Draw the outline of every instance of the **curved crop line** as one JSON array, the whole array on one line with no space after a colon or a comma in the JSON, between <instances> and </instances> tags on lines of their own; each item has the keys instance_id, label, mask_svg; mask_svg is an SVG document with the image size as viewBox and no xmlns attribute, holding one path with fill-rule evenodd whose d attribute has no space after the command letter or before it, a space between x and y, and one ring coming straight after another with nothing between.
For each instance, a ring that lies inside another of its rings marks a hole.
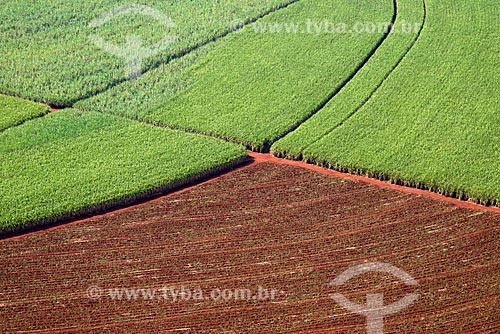
<instances>
[{"instance_id":1,"label":"curved crop line","mask_svg":"<svg viewBox=\"0 0 500 334\"><path fill-rule=\"evenodd\" d=\"M391 35L391 29L388 29L380 39L365 57L357 66L351 74L337 87L327 96L325 100L320 103L310 114L306 115L303 119L299 121L283 134L269 141L269 143L263 148L264 152L269 152L272 144L294 131L301 125L307 121L320 111L354 78L359 72L368 62L382 45L387 38ZM394 10L393 16L391 20L392 26L394 26L398 15L398 0L393 0Z\"/></svg>"},{"instance_id":2,"label":"curved crop line","mask_svg":"<svg viewBox=\"0 0 500 334\"><path fill-rule=\"evenodd\" d=\"M500 201L496 198L489 198L483 199L471 196L462 190L443 188L438 185L431 186L419 181L408 181L404 179L394 178L389 174L377 172L372 172L361 167L357 167L351 168L333 164L325 160L321 161L305 157L302 152L299 158L295 157L290 159L299 159L309 164L313 164L322 167L335 170L344 173L353 175L365 176L372 179L377 179L384 182L389 182L398 186L413 188L438 194L447 197L470 202L487 207L500 208ZM427 21L428 13L426 0L423 0L424 14L423 23L414 41L411 46L404 55L398 62L394 68L377 87L371 96L381 87L386 80L402 62L414 47L420 38ZM330 133L344 124L361 108L358 108L348 116L335 127Z\"/></svg>"},{"instance_id":3,"label":"curved crop line","mask_svg":"<svg viewBox=\"0 0 500 334\"><path fill-rule=\"evenodd\" d=\"M311 143L306 146L305 149L310 147L322 139L329 135L334 131L342 126L359 111L363 108L374 95L394 72L399 66L409 53L414 47L420 38L425 25L427 20L427 7L426 0L423 0L424 14L422 24L414 40L410 45L410 46L399 60L395 64L392 69L391 69L363 102L363 103L352 111L343 119L329 131L321 137L315 140Z\"/></svg>"},{"instance_id":4,"label":"curved crop line","mask_svg":"<svg viewBox=\"0 0 500 334\"><path fill-rule=\"evenodd\" d=\"M284 9L301 0L289 0L264 11L256 16L243 21L235 27L230 27L222 32L207 38L193 45L181 50L176 53L169 56L165 59L156 61L142 71L143 74L181 58L198 49L225 37L230 34L238 31L242 29L246 26L255 22L273 13ZM71 108L76 103L107 91L131 79L125 78L121 78L113 81L106 85L105 87L97 89L84 95L71 100L65 103L59 103L55 102L47 104L53 108Z\"/></svg>"}]
</instances>

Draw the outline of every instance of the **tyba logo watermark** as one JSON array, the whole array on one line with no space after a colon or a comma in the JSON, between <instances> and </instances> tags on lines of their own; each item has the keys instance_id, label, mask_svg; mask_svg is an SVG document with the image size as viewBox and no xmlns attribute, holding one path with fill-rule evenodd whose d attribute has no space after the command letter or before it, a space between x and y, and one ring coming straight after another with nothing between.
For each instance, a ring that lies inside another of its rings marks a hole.
<instances>
[{"instance_id":1,"label":"tyba logo watermark","mask_svg":"<svg viewBox=\"0 0 500 334\"><path fill-rule=\"evenodd\" d=\"M408 294L400 300L389 305L384 305L384 295L379 293L375 294L367 294L367 300L366 305L360 305L348 300L344 295L337 293L329 295L338 304L352 312L366 317L367 334L383 334L384 322L384 317L399 312L414 302L420 296L414 293ZM329 284L333 286L342 286L348 281L356 276L367 273L379 272L391 274L398 278L407 285L412 286L418 286L417 281L406 272L401 269L387 263L375 262L371 262L352 267L342 273Z\"/></svg>"},{"instance_id":2,"label":"tyba logo watermark","mask_svg":"<svg viewBox=\"0 0 500 334\"><path fill-rule=\"evenodd\" d=\"M141 36L131 34L126 36L124 44L120 46L109 42L97 34L94 34L88 37L97 47L116 56L124 59L125 67L125 75L127 79L138 78L142 73L142 64L145 59L157 54L170 46L173 42L177 40L177 36L165 36L160 41L153 45L149 46L144 46ZM172 19L157 10L147 6L135 4L130 4L115 8L101 15L90 23L89 28L94 29L101 27L108 22L120 16L139 14L149 17L157 21L162 25L168 28L175 28L176 26Z\"/></svg>"}]
</instances>

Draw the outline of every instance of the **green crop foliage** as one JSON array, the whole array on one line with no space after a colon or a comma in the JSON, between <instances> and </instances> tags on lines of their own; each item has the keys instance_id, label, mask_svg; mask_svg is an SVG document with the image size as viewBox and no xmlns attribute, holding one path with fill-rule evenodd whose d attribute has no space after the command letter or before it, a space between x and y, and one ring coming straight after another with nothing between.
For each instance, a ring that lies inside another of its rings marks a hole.
<instances>
[{"instance_id":1,"label":"green crop foliage","mask_svg":"<svg viewBox=\"0 0 500 334\"><path fill-rule=\"evenodd\" d=\"M146 120L151 114L164 105L165 101L171 98L183 90L196 81L199 76L194 74L193 65L200 61L207 54L221 43L220 40L208 44L182 57L160 66L144 74L142 77L135 80L130 80L111 88L105 92L76 103L74 107L81 110L102 112L103 113L110 113L136 120Z\"/></svg>"},{"instance_id":2,"label":"green crop foliage","mask_svg":"<svg viewBox=\"0 0 500 334\"><path fill-rule=\"evenodd\" d=\"M500 33L497 14L497 2L492 0L467 1L427 0L427 19L421 35L414 47L371 98L350 118L332 130L325 124L316 129L310 126L308 131L317 131L320 139L316 141L316 136L293 137L275 145L277 152L292 152L297 155L294 145L300 146L303 158L334 167L388 179L458 197L472 199L485 204L498 204L500 197L500 118L498 98L500 91L500 78L498 71L500 60L497 40ZM332 113L336 101L320 112Z\"/></svg>"},{"instance_id":3,"label":"green crop foliage","mask_svg":"<svg viewBox=\"0 0 500 334\"><path fill-rule=\"evenodd\" d=\"M361 108L376 93L387 78L400 63L404 57L414 45L424 22L425 12L423 0L407 0L398 2L398 12L393 31L383 43L373 56L358 73L326 106L307 121L300 125L297 129L272 145L272 154L294 159L300 158L306 148L310 146L334 130L346 119Z\"/></svg>"},{"instance_id":4,"label":"green crop foliage","mask_svg":"<svg viewBox=\"0 0 500 334\"><path fill-rule=\"evenodd\" d=\"M56 105L70 105L81 99L73 109L35 118L48 112L48 106L0 95L0 235L124 205L162 193L198 178L242 162L246 156L244 147L219 140L224 139L262 152L270 148L274 155L306 160L330 167L423 188L488 204L500 203L500 118L498 98L500 86L498 45L494 43L500 33L495 0L458 2L449 0L397 0L397 16L393 33L380 30L381 22L389 23L395 14L394 0L344 1L337 0L151 1L143 3L171 17L178 27L167 29L146 16L122 16L96 29L87 25L102 13L127 2L89 0L78 5L62 0L30 2L25 0L0 4L0 90ZM153 44L166 35L179 37L171 47L143 62L144 75L134 80L124 80L124 60L99 49L87 39L93 32L118 45L131 35L141 36L145 45ZM351 33L326 25L342 23L350 30L357 23L378 23L378 31ZM247 21L285 6L222 38L216 38L230 31L233 20Z\"/></svg>"},{"instance_id":5,"label":"green crop foliage","mask_svg":"<svg viewBox=\"0 0 500 334\"><path fill-rule=\"evenodd\" d=\"M176 36L177 40L161 52L146 58L142 66L143 70L147 70L188 51L193 47L208 42L230 31L235 21L247 21L288 3L284 0L247 0L243 1L227 0L210 1L202 0L179 1L175 0L162 1L156 0L140 1L140 4L155 9L173 21L175 27L164 24L154 18L140 14L122 15L115 18L99 27L91 27L90 23L108 11L131 3L124 0L90 0L77 2L62 0L20 1L1 1L0 7L0 91L57 106L69 106L79 99L91 96L124 80L125 76L124 59L113 55L99 48L91 42L90 36L97 35L118 46L124 45L127 36L137 35L141 37L144 47L148 47L157 43L167 36Z\"/></svg>"},{"instance_id":6,"label":"green crop foliage","mask_svg":"<svg viewBox=\"0 0 500 334\"><path fill-rule=\"evenodd\" d=\"M215 139L151 126L110 115L72 110L66 110L30 121L0 133L0 232L19 230L39 224L53 223L62 217L67 217L129 203L134 199L142 198L166 191L187 182L193 178L221 168L226 168L241 161L247 156L244 147Z\"/></svg>"},{"instance_id":7,"label":"green crop foliage","mask_svg":"<svg viewBox=\"0 0 500 334\"><path fill-rule=\"evenodd\" d=\"M306 119L352 74L383 37L384 31L376 31L372 33L342 33L322 30L318 35L315 29L322 24L343 22L350 29L358 22L391 22L394 10L392 1L352 1L348 4L339 0L302 0L269 15L237 32L226 37L204 54L193 56L192 60L178 63L176 71L166 73L170 67L147 74L140 78L78 104L78 108L112 113L164 125L173 128L202 133L240 143L256 150L266 150L269 145ZM308 22L312 23L308 32ZM281 26L281 32L275 30ZM172 86L172 91L166 92Z\"/></svg>"},{"instance_id":8,"label":"green crop foliage","mask_svg":"<svg viewBox=\"0 0 500 334\"><path fill-rule=\"evenodd\" d=\"M30 101L26 101L18 98L2 95L0 95L0 132L6 129L20 124L27 120L46 114L49 110L49 107L46 105L38 103L34 103Z\"/></svg>"}]
</instances>

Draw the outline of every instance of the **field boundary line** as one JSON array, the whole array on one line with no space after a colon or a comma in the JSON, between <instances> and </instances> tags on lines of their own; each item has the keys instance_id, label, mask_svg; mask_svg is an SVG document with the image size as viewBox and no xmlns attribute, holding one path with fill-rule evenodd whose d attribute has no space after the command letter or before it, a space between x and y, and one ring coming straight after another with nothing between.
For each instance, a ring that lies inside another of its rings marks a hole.
<instances>
[{"instance_id":1,"label":"field boundary line","mask_svg":"<svg viewBox=\"0 0 500 334\"><path fill-rule=\"evenodd\" d=\"M190 129L180 126L175 126L164 124L158 121L153 121L139 117L135 118L119 114L109 113L115 116L167 129L181 131L192 134L200 135L223 140L228 142L245 146L248 150L263 153L269 153L273 144L290 133L294 131L301 125L312 117L321 110L344 88L369 61L384 42L391 34L391 30L387 30L370 51L350 74L347 78L342 81L328 96L313 109L313 111L300 120L283 133L273 138L268 138L258 145L253 144L244 140L230 139L222 135L210 132ZM398 16L398 0L393 0L394 9L391 24L394 25ZM246 25L250 24L264 17L277 11L276 10L245 24ZM295 3L302 1L300 0L295 0L280 9L284 9ZM84 108L78 107L71 107L78 110L85 110ZM98 111L105 113L105 111Z\"/></svg>"},{"instance_id":2,"label":"field boundary line","mask_svg":"<svg viewBox=\"0 0 500 334\"><path fill-rule=\"evenodd\" d=\"M339 86L338 86L321 102L310 113L293 125L285 132L269 141L269 143L264 143L261 151L265 153L269 153L272 145L273 144L297 129L301 125L310 119L324 108L349 82L355 78L355 77L368 62L391 34L391 29L388 29L370 51L364 58ZM393 12L393 16L391 20L391 25L394 26L398 16L398 0L393 0L394 11Z\"/></svg>"},{"instance_id":3,"label":"field boundary line","mask_svg":"<svg viewBox=\"0 0 500 334\"><path fill-rule=\"evenodd\" d=\"M321 137L315 140L306 146L304 150L310 147L322 139L329 135L337 129L341 127L351 118L367 104L370 100L383 85L387 80L391 76L404 60L414 47L420 38L427 20L427 7L426 0L423 0L424 13L423 20L422 24L414 40L409 47L405 52L402 57L398 60L392 68L384 77L380 82L373 90L365 100L356 108L352 111L337 124Z\"/></svg>"},{"instance_id":4,"label":"field boundary line","mask_svg":"<svg viewBox=\"0 0 500 334\"><path fill-rule=\"evenodd\" d=\"M269 162L279 164L299 167L323 174L337 177L354 181L359 181L375 185L383 189L388 189L410 194L422 196L436 200L453 204L453 205L468 209L486 211L500 214L500 207L486 206L472 202L450 197L428 190L420 189L403 185L396 184L365 176L341 172L333 169L329 169L321 167L315 164L310 164L306 162L281 158L268 154L258 153L249 151L248 155L254 159L255 163Z\"/></svg>"},{"instance_id":5,"label":"field boundary line","mask_svg":"<svg viewBox=\"0 0 500 334\"><path fill-rule=\"evenodd\" d=\"M45 219L32 221L20 226L16 226L0 231L0 241L10 239L17 237L23 237L41 231L48 231L57 227L84 221L130 209L142 204L151 202L163 198L167 195L178 194L203 184L213 182L219 178L252 163L251 158L247 155L224 164L175 182L137 193L117 200L113 200L103 203L78 210L72 213L54 216Z\"/></svg>"},{"instance_id":6,"label":"field boundary line","mask_svg":"<svg viewBox=\"0 0 500 334\"><path fill-rule=\"evenodd\" d=\"M427 190L386 182L381 180L360 175L351 174L325 168L302 161L292 160L277 157L267 153L259 153L247 150L247 156L208 172L185 179L176 186L166 186L163 193L157 193L153 190L142 194L142 197L129 198L125 200L128 204L124 202L114 207L104 204L98 207L102 210L86 210L85 214L75 215L69 215L58 217L58 221L40 225L31 226L12 232L0 232L0 241L13 240L27 237L31 235L49 232L56 229L87 222L101 217L129 211L148 203L152 204L171 196L178 195L204 185L213 183L224 177L244 170L261 163L271 163L302 168L321 174L355 182L361 182L373 185L380 188L423 197L442 202L461 208L477 211L500 214L500 207L486 206L472 202L450 197Z\"/></svg>"},{"instance_id":7,"label":"field boundary line","mask_svg":"<svg viewBox=\"0 0 500 334\"><path fill-rule=\"evenodd\" d=\"M133 118L126 115L99 111L94 111L102 114L108 115L134 122L136 122L148 125L167 130L182 132L188 134L214 139L221 140L231 144L240 145L246 148L247 150L252 151L256 150L257 148L245 143L237 141L231 140L223 136L207 132L192 130L181 127L177 127L169 125L163 124L163 123L142 118ZM84 108L75 107L71 108L59 109L52 108L50 112L55 112L62 111L66 109L71 109L78 110L83 112L87 112Z\"/></svg>"}]
</instances>

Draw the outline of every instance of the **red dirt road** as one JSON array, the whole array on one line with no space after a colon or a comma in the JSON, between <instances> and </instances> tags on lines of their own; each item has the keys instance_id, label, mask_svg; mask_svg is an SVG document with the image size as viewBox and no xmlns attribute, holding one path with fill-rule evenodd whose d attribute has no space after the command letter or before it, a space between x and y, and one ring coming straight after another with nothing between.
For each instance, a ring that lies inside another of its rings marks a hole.
<instances>
[{"instance_id":1,"label":"red dirt road","mask_svg":"<svg viewBox=\"0 0 500 334\"><path fill-rule=\"evenodd\" d=\"M294 166L264 162L256 163L212 181L129 209L21 237L0 241L0 332L60 333L64 332L197 333L366 333L365 317L353 314L334 302L328 294L341 293L356 303L365 303L367 293L383 293L385 304L397 301L408 293L419 293L419 299L400 312L384 319L385 333L498 333L500 329L500 273L499 260L500 214L468 209L412 193L405 193L360 181L343 179ZM330 281L352 266L373 261L389 263L406 271L418 281L419 287L409 287L388 274L365 273L338 287L329 286ZM150 289L150 296L118 300L114 291L121 288ZM274 298L226 298L237 289L246 289L257 297L264 297L275 290Z\"/></svg>"}]
</instances>

